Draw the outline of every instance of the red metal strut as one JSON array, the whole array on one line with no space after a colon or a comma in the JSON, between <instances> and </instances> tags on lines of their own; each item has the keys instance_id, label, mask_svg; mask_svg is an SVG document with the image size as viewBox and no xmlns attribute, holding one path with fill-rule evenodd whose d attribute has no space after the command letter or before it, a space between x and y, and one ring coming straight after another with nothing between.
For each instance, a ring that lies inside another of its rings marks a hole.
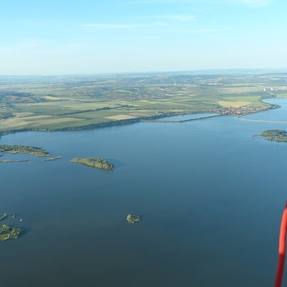
<instances>
[{"instance_id":1,"label":"red metal strut","mask_svg":"<svg viewBox=\"0 0 287 287\"><path fill-rule=\"evenodd\" d=\"M285 258L286 252L286 245L287 225L287 205L286 203L282 216L280 229L279 244L279 248L278 253L279 251L278 264L276 278L275 283L275 287L281 287L282 285L284 269Z\"/></svg>"}]
</instances>

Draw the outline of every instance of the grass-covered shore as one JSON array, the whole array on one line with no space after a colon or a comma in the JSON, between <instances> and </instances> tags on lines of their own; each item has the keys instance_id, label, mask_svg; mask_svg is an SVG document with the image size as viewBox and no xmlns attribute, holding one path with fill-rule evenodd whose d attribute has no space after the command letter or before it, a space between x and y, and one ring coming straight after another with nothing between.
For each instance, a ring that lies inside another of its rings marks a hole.
<instances>
[{"instance_id":1,"label":"grass-covered shore","mask_svg":"<svg viewBox=\"0 0 287 287\"><path fill-rule=\"evenodd\" d=\"M271 97L287 97L286 74L276 74L216 75L176 74L167 73L161 74L124 75L99 77L27 78L10 78L0 77L0 134L23 131L54 131L77 130L135 123L144 120L158 119L169 116L211 112L226 115L224 114L242 115L274 108L262 100Z\"/></svg>"}]
</instances>

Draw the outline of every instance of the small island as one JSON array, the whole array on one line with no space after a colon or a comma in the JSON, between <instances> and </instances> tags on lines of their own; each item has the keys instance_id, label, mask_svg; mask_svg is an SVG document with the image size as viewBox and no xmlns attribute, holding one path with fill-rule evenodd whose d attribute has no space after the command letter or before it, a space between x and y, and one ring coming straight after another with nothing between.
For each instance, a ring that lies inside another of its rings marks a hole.
<instances>
[{"instance_id":1,"label":"small island","mask_svg":"<svg viewBox=\"0 0 287 287\"><path fill-rule=\"evenodd\" d=\"M21 145L9 145L3 144L5 145L0 145L0 153L19 154L28 154L37 157L46 157L50 156L49 152L42 148L38 147Z\"/></svg>"},{"instance_id":2,"label":"small island","mask_svg":"<svg viewBox=\"0 0 287 287\"><path fill-rule=\"evenodd\" d=\"M4 221L4 222L0 224L0 241L5 241L13 239L17 239L23 234L23 230L19 227L15 227L14 225L11 225L11 222L17 220L18 222L22 222L23 221L22 218L18 218L15 214L9 214L5 212L1 214L0 215L0 221ZM8 221L9 223L6 222Z\"/></svg>"},{"instance_id":3,"label":"small island","mask_svg":"<svg viewBox=\"0 0 287 287\"><path fill-rule=\"evenodd\" d=\"M287 144L287 131L283 130L275 129L273 130L267 130L263 132L262 132L260 136L264 138L269 141L280 142L278 143L286 142Z\"/></svg>"},{"instance_id":4,"label":"small island","mask_svg":"<svg viewBox=\"0 0 287 287\"><path fill-rule=\"evenodd\" d=\"M21 229L17 227L13 227L5 224L1 224L3 225L0 225L0 241L5 241L13 239L18 239L22 232L22 230Z\"/></svg>"},{"instance_id":5,"label":"small island","mask_svg":"<svg viewBox=\"0 0 287 287\"><path fill-rule=\"evenodd\" d=\"M71 160L72 163L76 163L79 164L92 168L105 170L110 171L114 169L114 165L106 160L98 158L91 157L87 158L82 157L78 157Z\"/></svg>"},{"instance_id":6,"label":"small island","mask_svg":"<svg viewBox=\"0 0 287 287\"><path fill-rule=\"evenodd\" d=\"M141 217L137 215L132 214L128 214L126 218L127 222L130 224L135 224L140 222L141 221Z\"/></svg>"}]
</instances>

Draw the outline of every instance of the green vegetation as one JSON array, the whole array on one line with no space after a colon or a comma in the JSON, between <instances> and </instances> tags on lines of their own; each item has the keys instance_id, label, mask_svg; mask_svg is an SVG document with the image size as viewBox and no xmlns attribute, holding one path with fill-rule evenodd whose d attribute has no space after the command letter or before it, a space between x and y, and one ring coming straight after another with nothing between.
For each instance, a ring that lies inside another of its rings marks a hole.
<instances>
[{"instance_id":1,"label":"green vegetation","mask_svg":"<svg viewBox=\"0 0 287 287\"><path fill-rule=\"evenodd\" d=\"M71 162L79 164L92 168L100 169L105 170L113 170L114 166L113 164L103 159L97 158L85 158L81 157L79 158L75 158L71 160Z\"/></svg>"},{"instance_id":2,"label":"green vegetation","mask_svg":"<svg viewBox=\"0 0 287 287\"><path fill-rule=\"evenodd\" d=\"M276 129L274 130L268 130L261 133L261 136L267 140L271 141L280 142L287 142L287 131L283 130Z\"/></svg>"},{"instance_id":3,"label":"green vegetation","mask_svg":"<svg viewBox=\"0 0 287 287\"><path fill-rule=\"evenodd\" d=\"M41 148L37 147L20 145L0 145L0 153L20 154L29 154L38 157L45 157L49 156L49 153L45 150Z\"/></svg>"},{"instance_id":4,"label":"green vegetation","mask_svg":"<svg viewBox=\"0 0 287 287\"><path fill-rule=\"evenodd\" d=\"M135 224L140 222L141 221L141 217L137 215L132 214L128 214L126 218L127 222L130 224Z\"/></svg>"},{"instance_id":5,"label":"green vegetation","mask_svg":"<svg viewBox=\"0 0 287 287\"><path fill-rule=\"evenodd\" d=\"M38 147L31 146L17 145L0 145L0 157L4 154L6 153L11 154L28 154L36 157L45 158L45 161L53 161L61 158L61 156L55 156L50 154L49 152L42 148ZM0 159L0 164L3 163L23 163L28 162L31 160L25 159L21 160L9 159Z\"/></svg>"},{"instance_id":6,"label":"green vegetation","mask_svg":"<svg viewBox=\"0 0 287 287\"><path fill-rule=\"evenodd\" d=\"M151 119L174 115L210 112L239 115L265 110L272 107L261 100L266 98L286 96L286 74L256 74L198 75L191 73L160 73L158 74L125 75L109 76L71 77L25 78L17 77L9 78L1 77L0 96L0 133L33 130L43 130L47 131L80 129L137 122L141 120Z\"/></svg>"},{"instance_id":7,"label":"green vegetation","mask_svg":"<svg viewBox=\"0 0 287 287\"><path fill-rule=\"evenodd\" d=\"M18 239L22 232L22 230L20 228L14 227L4 224L3 224L1 225L0 226L0 241L6 241L12 239Z\"/></svg>"},{"instance_id":8,"label":"green vegetation","mask_svg":"<svg viewBox=\"0 0 287 287\"><path fill-rule=\"evenodd\" d=\"M24 232L23 231L21 228L10 225L10 223L8 224L0 224L0 241L5 241L13 239L18 239L20 235ZM22 222L23 221L22 218L17 218L15 214L2 213L4 214L0 215L0 221L9 221L9 222L17 220L18 222Z\"/></svg>"}]
</instances>

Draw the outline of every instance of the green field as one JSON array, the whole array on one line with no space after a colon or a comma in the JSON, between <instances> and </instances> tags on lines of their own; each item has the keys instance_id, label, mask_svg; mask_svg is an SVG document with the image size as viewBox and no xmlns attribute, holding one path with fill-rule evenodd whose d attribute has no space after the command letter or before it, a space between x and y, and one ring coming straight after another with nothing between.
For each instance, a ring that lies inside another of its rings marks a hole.
<instances>
[{"instance_id":1,"label":"green field","mask_svg":"<svg viewBox=\"0 0 287 287\"><path fill-rule=\"evenodd\" d=\"M221 112L229 109L233 112L246 107L248 112L264 110L268 108L268 104L262 102L263 98L278 97L287 97L287 74L251 74L205 75L170 73L163 74L120 75L106 76L70 77L0 77L0 132L10 132L28 130L59 130L88 128L106 125L117 124L170 115L209 112Z\"/></svg>"}]
</instances>

